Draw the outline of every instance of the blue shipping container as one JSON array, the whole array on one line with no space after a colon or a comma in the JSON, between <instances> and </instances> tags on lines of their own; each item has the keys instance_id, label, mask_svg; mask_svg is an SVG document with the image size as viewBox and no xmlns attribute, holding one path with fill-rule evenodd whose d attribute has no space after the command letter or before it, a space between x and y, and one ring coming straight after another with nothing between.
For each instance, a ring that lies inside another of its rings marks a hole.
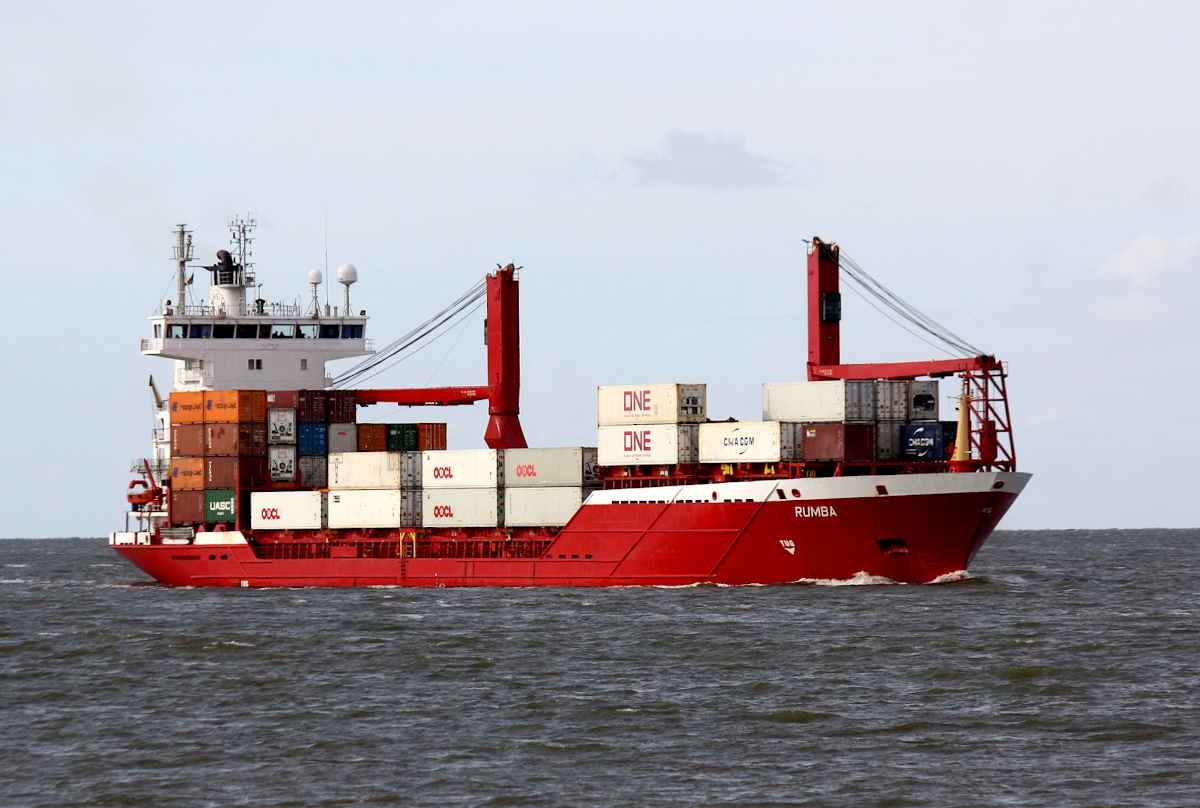
<instances>
[{"instance_id":1,"label":"blue shipping container","mask_svg":"<svg viewBox=\"0 0 1200 808\"><path fill-rule=\"evenodd\" d=\"M931 423L929 424L908 424L903 427L901 437L901 444L902 456L908 460L935 461L944 460L943 423Z\"/></svg>"},{"instance_id":2,"label":"blue shipping container","mask_svg":"<svg viewBox=\"0 0 1200 808\"><path fill-rule=\"evenodd\" d=\"M327 425L323 423L299 423L297 429L298 454L308 456L327 454Z\"/></svg>"}]
</instances>

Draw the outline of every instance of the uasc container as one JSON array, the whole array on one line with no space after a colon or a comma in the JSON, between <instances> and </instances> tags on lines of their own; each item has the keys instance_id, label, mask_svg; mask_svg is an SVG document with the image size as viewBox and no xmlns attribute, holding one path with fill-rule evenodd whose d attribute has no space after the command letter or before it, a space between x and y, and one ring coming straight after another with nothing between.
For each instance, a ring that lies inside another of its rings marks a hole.
<instances>
[{"instance_id":1,"label":"uasc container","mask_svg":"<svg viewBox=\"0 0 1200 808\"><path fill-rule=\"evenodd\" d=\"M566 448L541 448L507 449L504 453L504 483L507 488L565 486L583 486L600 482L596 474L597 458L597 449L593 447L570 447Z\"/></svg>"},{"instance_id":2,"label":"uasc container","mask_svg":"<svg viewBox=\"0 0 1200 808\"><path fill-rule=\"evenodd\" d=\"M875 425L871 423L819 423L804 425L803 456L804 461L857 461L868 462L874 459L876 449L875 440Z\"/></svg>"},{"instance_id":3,"label":"uasc container","mask_svg":"<svg viewBox=\"0 0 1200 808\"><path fill-rule=\"evenodd\" d=\"M288 445L297 443L297 425L296 410L291 408L273 408L267 410L268 441L272 445Z\"/></svg>"},{"instance_id":4,"label":"uasc container","mask_svg":"<svg viewBox=\"0 0 1200 808\"><path fill-rule=\"evenodd\" d=\"M422 456L422 484L424 488L495 488L503 484L503 450L479 449L475 450L445 450L424 452Z\"/></svg>"},{"instance_id":5,"label":"uasc container","mask_svg":"<svg viewBox=\"0 0 1200 808\"><path fill-rule=\"evenodd\" d=\"M205 522L210 524L221 523L233 523L237 517L237 498L236 491L231 489L205 490Z\"/></svg>"},{"instance_id":6,"label":"uasc container","mask_svg":"<svg viewBox=\"0 0 1200 808\"><path fill-rule=\"evenodd\" d=\"M637 425L598 426L598 462L600 466L645 465L666 465L698 462L698 424L641 424Z\"/></svg>"},{"instance_id":7,"label":"uasc container","mask_svg":"<svg viewBox=\"0 0 1200 808\"><path fill-rule=\"evenodd\" d=\"M598 388L598 425L647 424L670 424L703 422L707 419L706 396L706 386L702 384L657 384L629 386L602 386Z\"/></svg>"},{"instance_id":8,"label":"uasc container","mask_svg":"<svg viewBox=\"0 0 1200 808\"><path fill-rule=\"evenodd\" d=\"M205 454L209 456L261 456L267 453L267 425L259 423L217 423L204 425Z\"/></svg>"},{"instance_id":9,"label":"uasc container","mask_svg":"<svg viewBox=\"0 0 1200 808\"><path fill-rule=\"evenodd\" d=\"M701 424L698 431L699 449L699 463L770 463L798 460L797 424L772 421L768 422L722 422Z\"/></svg>"},{"instance_id":10,"label":"uasc container","mask_svg":"<svg viewBox=\"0 0 1200 808\"><path fill-rule=\"evenodd\" d=\"M504 522L506 527L533 527L544 526L553 527L566 525L580 508L592 488L556 486L552 487L506 488L504 494Z\"/></svg>"},{"instance_id":11,"label":"uasc container","mask_svg":"<svg viewBox=\"0 0 1200 808\"><path fill-rule=\"evenodd\" d=\"M870 422L875 421L875 383L871 381L832 380L828 381L785 383L767 383L762 385L763 421L774 421L817 423Z\"/></svg>"},{"instance_id":12,"label":"uasc container","mask_svg":"<svg viewBox=\"0 0 1200 808\"><path fill-rule=\"evenodd\" d=\"M229 423L248 422L261 423L266 421L266 392L261 390L204 390L204 423Z\"/></svg>"},{"instance_id":13,"label":"uasc container","mask_svg":"<svg viewBox=\"0 0 1200 808\"><path fill-rule=\"evenodd\" d=\"M251 494L251 528L257 530L273 529L286 530L316 530L327 526L327 510L326 493L317 491L273 492L258 491Z\"/></svg>"},{"instance_id":14,"label":"uasc container","mask_svg":"<svg viewBox=\"0 0 1200 808\"><path fill-rule=\"evenodd\" d=\"M494 488L424 488L421 518L423 527L496 527L504 524L504 514L502 489Z\"/></svg>"},{"instance_id":15,"label":"uasc container","mask_svg":"<svg viewBox=\"0 0 1200 808\"><path fill-rule=\"evenodd\" d=\"M170 423L175 424L193 424L204 423L204 396L203 391L188 391L186 392L174 392L169 395L169 401Z\"/></svg>"},{"instance_id":16,"label":"uasc container","mask_svg":"<svg viewBox=\"0 0 1200 808\"><path fill-rule=\"evenodd\" d=\"M402 491L394 489L348 490L329 491L328 498L328 527L335 529L419 527L421 520L420 513L422 505L420 491Z\"/></svg>"},{"instance_id":17,"label":"uasc container","mask_svg":"<svg viewBox=\"0 0 1200 808\"><path fill-rule=\"evenodd\" d=\"M205 457L171 457L170 472L171 486L173 490L202 490L206 487L205 482Z\"/></svg>"}]
</instances>

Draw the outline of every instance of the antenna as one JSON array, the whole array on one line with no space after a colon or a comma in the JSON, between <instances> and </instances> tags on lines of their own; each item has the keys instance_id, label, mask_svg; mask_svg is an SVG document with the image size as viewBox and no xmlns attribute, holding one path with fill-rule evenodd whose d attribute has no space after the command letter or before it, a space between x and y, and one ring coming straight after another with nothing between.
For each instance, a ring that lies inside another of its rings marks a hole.
<instances>
[{"instance_id":1,"label":"antenna","mask_svg":"<svg viewBox=\"0 0 1200 808\"><path fill-rule=\"evenodd\" d=\"M180 315L184 312L185 298L187 284L186 275L186 264L193 256L192 233L186 229L186 224L180 223L176 232L176 244L173 250L173 260L178 264L178 296L177 300Z\"/></svg>"},{"instance_id":2,"label":"antenna","mask_svg":"<svg viewBox=\"0 0 1200 808\"><path fill-rule=\"evenodd\" d=\"M244 283L248 286L255 285L255 278L252 270L253 264L251 260L252 254L250 247L253 241L252 232L257 223L252 215L247 215L246 217L234 216L229 225L231 233L231 245L234 249L236 263L240 265L244 274Z\"/></svg>"},{"instance_id":3,"label":"antenna","mask_svg":"<svg viewBox=\"0 0 1200 808\"><path fill-rule=\"evenodd\" d=\"M358 280L357 271L353 265L348 263L340 266L337 271L337 281L345 286L345 303L343 316L351 316L352 312L350 306L350 286Z\"/></svg>"},{"instance_id":4,"label":"antenna","mask_svg":"<svg viewBox=\"0 0 1200 808\"><path fill-rule=\"evenodd\" d=\"M324 209L324 231L325 265L324 270L327 275L328 273L329 266L328 257L328 224L327 205ZM326 308L328 308L329 298L329 288L326 284Z\"/></svg>"},{"instance_id":5,"label":"antenna","mask_svg":"<svg viewBox=\"0 0 1200 808\"><path fill-rule=\"evenodd\" d=\"M319 269L312 269L308 275L308 281L312 288L312 302L307 313L315 318L320 316L320 307L318 287L323 282L323 275Z\"/></svg>"}]
</instances>

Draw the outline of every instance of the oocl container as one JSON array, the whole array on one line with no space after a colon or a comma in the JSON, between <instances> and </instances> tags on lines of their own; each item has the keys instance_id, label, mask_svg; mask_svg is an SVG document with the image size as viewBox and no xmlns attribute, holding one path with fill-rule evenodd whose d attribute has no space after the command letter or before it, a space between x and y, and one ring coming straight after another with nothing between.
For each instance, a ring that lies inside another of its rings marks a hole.
<instances>
[{"instance_id":1,"label":"oocl container","mask_svg":"<svg viewBox=\"0 0 1200 808\"><path fill-rule=\"evenodd\" d=\"M267 410L268 442L273 445L288 445L297 443L297 425L296 410L291 408L273 408Z\"/></svg>"},{"instance_id":2,"label":"oocl container","mask_svg":"<svg viewBox=\"0 0 1200 808\"><path fill-rule=\"evenodd\" d=\"M421 523L423 527L496 527L504 524L504 514L502 489L490 488L423 488Z\"/></svg>"},{"instance_id":3,"label":"oocl container","mask_svg":"<svg viewBox=\"0 0 1200 808\"><path fill-rule=\"evenodd\" d=\"M798 430L796 424L777 422L723 422L701 424L698 431L699 453L699 463L771 463L798 459Z\"/></svg>"},{"instance_id":4,"label":"oocl container","mask_svg":"<svg viewBox=\"0 0 1200 808\"><path fill-rule=\"evenodd\" d=\"M591 489L558 486L550 487L506 488L504 495L504 524L509 527L563 526L578 512Z\"/></svg>"},{"instance_id":5,"label":"oocl container","mask_svg":"<svg viewBox=\"0 0 1200 808\"><path fill-rule=\"evenodd\" d=\"M302 422L297 425L297 444L299 455L327 455L327 439L328 427L325 423L307 422Z\"/></svg>"},{"instance_id":6,"label":"oocl container","mask_svg":"<svg viewBox=\"0 0 1200 808\"><path fill-rule=\"evenodd\" d=\"M170 463L170 472L171 486L173 490L202 490L206 487L205 482L205 457L172 457Z\"/></svg>"},{"instance_id":7,"label":"oocl container","mask_svg":"<svg viewBox=\"0 0 1200 808\"><path fill-rule=\"evenodd\" d=\"M503 484L503 450L479 449L475 450L448 450L424 452L422 456L422 484L424 488L495 488Z\"/></svg>"},{"instance_id":8,"label":"oocl container","mask_svg":"<svg viewBox=\"0 0 1200 808\"><path fill-rule=\"evenodd\" d=\"M391 489L374 489L370 490L346 490L330 491L328 495L328 527L336 529L418 527L421 523L421 496L419 491L403 491Z\"/></svg>"},{"instance_id":9,"label":"oocl container","mask_svg":"<svg viewBox=\"0 0 1200 808\"><path fill-rule=\"evenodd\" d=\"M875 382L876 392L876 419L880 421L905 421L909 419L908 405L909 393L909 381L897 381L881 380Z\"/></svg>"},{"instance_id":10,"label":"oocl container","mask_svg":"<svg viewBox=\"0 0 1200 808\"><path fill-rule=\"evenodd\" d=\"M175 424L193 424L204 423L204 395L202 390L192 392L173 392L169 396L170 423Z\"/></svg>"},{"instance_id":11,"label":"oocl container","mask_svg":"<svg viewBox=\"0 0 1200 808\"><path fill-rule=\"evenodd\" d=\"M643 465L666 465L698 462L698 424L659 424L647 425L598 426L598 462L600 466Z\"/></svg>"},{"instance_id":12,"label":"oocl container","mask_svg":"<svg viewBox=\"0 0 1200 808\"><path fill-rule=\"evenodd\" d=\"M182 424L172 424L170 428L170 436L171 456L176 457L198 457L206 455L204 432L205 428L203 424L193 423L186 423Z\"/></svg>"},{"instance_id":13,"label":"oocl container","mask_svg":"<svg viewBox=\"0 0 1200 808\"><path fill-rule=\"evenodd\" d=\"M643 385L602 386L598 388L598 425L647 424L670 424L700 422L706 421L706 386L702 384L657 384Z\"/></svg>"},{"instance_id":14,"label":"oocl container","mask_svg":"<svg viewBox=\"0 0 1200 808\"><path fill-rule=\"evenodd\" d=\"M875 421L875 386L873 381L857 381L834 380L830 381L786 383L767 383L762 385L763 421L775 421L817 423L870 422Z\"/></svg>"},{"instance_id":15,"label":"oocl container","mask_svg":"<svg viewBox=\"0 0 1200 808\"><path fill-rule=\"evenodd\" d=\"M261 390L212 390L203 392L204 423L229 423L248 422L261 423L266 421L266 392Z\"/></svg>"},{"instance_id":16,"label":"oocl container","mask_svg":"<svg viewBox=\"0 0 1200 808\"><path fill-rule=\"evenodd\" d=\"M171 520L174 525L195 525L205 523L205 492L201 490L189 490L173 489L170 496Z\"/></svg>"},{"instance_id":17,"label":"oocl container","mask_svg":"<svg viewBox=\"0 0 1200 808\"><path fill-rule=\"evenodd\" d=\"M876 449L875 442L875 425L871 423L819 423L804 425L803 456L804 461L859 461L868 462L874 459Z\"/></svg>"},{"instance_id":18,"label":"oocl container","mask_svg":"<svg viewBox=\"0 0 1200 808\"><path fill-rule=\"evenodd\" d=\"M935 421L939 419L940 387L938 380L913 380L908 382L908 415L910 421Z\"/></svg>"},{"instance_id":19,"label":"oocl container","mask_svg":"<svg viewBox=\"0 0 1200 808\"><path fill-rule=\"evenodd\" d=\"M204 522L209 523L233 523L237 516L237 500L236 491L231 489L205 490L205 513Z\"/></svg>"},{"instance_id":20,"label":"oocl container","mask_svg":"<svg viewBox=\"0 0 1200 808\"><path fill-rule=\"evenodd\" d=\"M251 496L251 527L256 530L271 529L293 530L320 529L327 526L327 505L325 492L307 491L284 492L253 492Z\"/></svg>"},{"instance_id":21,"label":"oocl container","mask_svg":"<svg viewBox=\"0 0 1200 808\"><path fill-rule=\"evenodd\" d=\"M597 451L596 447L571 447L565 448L506 449L504 453L504 483L507 488L535 488L555 486L582 486L599 482L596 475Z\"/></svg>"},{"instance_id":22,"label":"oocl container","mask_svg":"<svg viewBox=\"0 0 1200 808\"><path fill-rule=\"evenodd\" d=\"M270 479L274 482L296 482L296 461L297 455L295 446L270 446L268 453L270 468Z\"/></svg>"},{"instance_id":23,"label":"oocl container","mask_svg":"<svg viewBox=\"0 0 1200 808\"><path fill-rule=\"evenodd\" d=\"M261 456L267 453L267 424L249 423L229 424L204 424L205 454L209 456Z\"/></svg>"},{"instance_id":24,"label":"oocl container","mask_svg":"<svg viewBox=\"0 0 1200 808\"><path fill-rule=\"evenodd\" d=\"M357 451L357 425L353 423L329 423L327 434L327 447L330 454Z\"/></svg>"},{"instance_id":25,"label":"oocl container","mask_svg":"<svg viewBox=\"0 0 1200 808\"><path fill-rule=\"evenodd\" d=\"M253 489L266 487L269 477L266 457L209 457L204 459L204 487L215 489Z\"/></svg>"}]
</instances>

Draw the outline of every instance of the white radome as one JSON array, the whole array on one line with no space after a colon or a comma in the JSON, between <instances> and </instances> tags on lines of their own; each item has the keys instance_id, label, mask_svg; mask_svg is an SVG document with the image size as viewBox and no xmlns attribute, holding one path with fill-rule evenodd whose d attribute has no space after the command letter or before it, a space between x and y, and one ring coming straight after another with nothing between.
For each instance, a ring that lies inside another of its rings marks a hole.
<instances>
[{"instance_id":1,"label":"white radome","mask_svg":"<svg viewBox=\"0 0 1200 808\"><path fill-rule=\"evenodd\" d=\"M323 275L319 269L313 269L308 274L308 283L312 285L319 285L323 280Z\"/></svg>"},{"instance_id":2,"label":"white radome","mask_svg":"<svg viewBox=\"0 0 1200 808\"><path fill-rule=\"evenodd\" d=\"M346 263L338 267L337 274L337 278L338 282L348 286L358 281L358 276L356 268L352 264Z\"/></svg>"}]
</instances>

